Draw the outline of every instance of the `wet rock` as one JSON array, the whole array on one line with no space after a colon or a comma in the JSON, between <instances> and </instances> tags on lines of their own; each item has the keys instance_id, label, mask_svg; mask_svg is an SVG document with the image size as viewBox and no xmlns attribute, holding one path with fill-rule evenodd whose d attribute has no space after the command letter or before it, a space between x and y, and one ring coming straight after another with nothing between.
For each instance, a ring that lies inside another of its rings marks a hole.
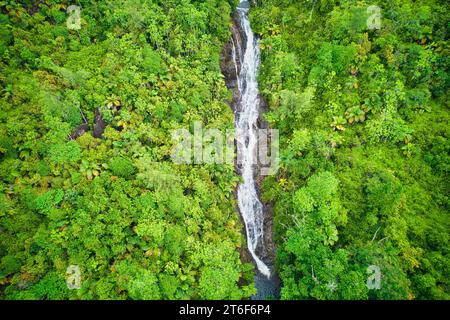
<instances>
[{"instance_id":1,"label":"wet rock","mask_svg":"<svg viewBox=\"0 0 450 320\"><path fill-rule=\"evenodd\" d=\"M98 107L95 112L95 115L93 129L93 136L97 138L101 138L105 128L106 128L106 125L104 121L101 113Z\"/></svg>"},{"instance_id":2,"label":"wet rock","mask_svg":"<svg viewBox=\"0 0 450 320\"><path fill-rule=\"evenodd\" d=\"M81 136L89 130L89 125L86 123L81 124L83 125L78 126L70 136L71 141L72 140L76 139Z\"/></svg>"},{"instance_id":3,"label":"wet rock","mask_svg":"<svg viewBox=\"0 0 450 320\"><path fill-rule=\"evenodd\" d=\"M246 45L245 33L242 28L239 22L238 15L235 13L232 20L231 32L232 34L229 41L225 46L222 53L220 64L223 75L224 75L227 88L231 90L233 94L233 99L231 103L232 110L236 113L241 97L239 90L237 90L238 86L238 76L240 72L242 59L241 52L244 52Z\"/></svg>"},{"instance_id":4,"label":"wet rock","mask_svg":"<svg viewBox=\"0 0 450 320\"><path fill-rule=\"evenodd\" d=\"M268 124L267 121L264 120L264 113L268 112L269 110L267 99L261 94L259 94L260 105L259 112L258 121L257 119L258 127L261 129L270 129Z\"/></svg>"}]
</instances>

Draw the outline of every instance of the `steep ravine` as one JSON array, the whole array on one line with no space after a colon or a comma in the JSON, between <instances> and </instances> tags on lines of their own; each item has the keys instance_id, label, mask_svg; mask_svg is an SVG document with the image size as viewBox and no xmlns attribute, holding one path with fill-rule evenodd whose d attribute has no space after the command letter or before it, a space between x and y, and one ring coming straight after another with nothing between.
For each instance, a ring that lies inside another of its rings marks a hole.
<instances>
[{"instance_id":1,"label":"steep ravine","mask_svg":"<svg viewBox=\"0 0 450 320\"><path fill-rule=\"evenodd\" d=\"M278 297L280 284L274 267L275 251L272 235L272 211L269 205L263 204L260 200L260 183L262 179L259 166L255 165L254 152L258 143L257 128L267 128L267 124L262 118L262 113L266 108L264 100L259 93L257 80L259 65L259 42L256 36L252 32L248 18L248 13L250 5L247 1L242 1L233 16L233 23L231 28L232 36L223 51L221 65L228 87L233 93L233 99L231 104L235 117L235 126L237 130L241 130L241 138L236 140L236 148L240 162L236 164L236 170L242 176L243 181L238 187L235 194L238 202L238 210L242 221L244 225L247 238L248 249L242 257L244 261L255 263L255 283L258 292L252 299L263 299L269 297Z\"/></svg>"}]
</instances>

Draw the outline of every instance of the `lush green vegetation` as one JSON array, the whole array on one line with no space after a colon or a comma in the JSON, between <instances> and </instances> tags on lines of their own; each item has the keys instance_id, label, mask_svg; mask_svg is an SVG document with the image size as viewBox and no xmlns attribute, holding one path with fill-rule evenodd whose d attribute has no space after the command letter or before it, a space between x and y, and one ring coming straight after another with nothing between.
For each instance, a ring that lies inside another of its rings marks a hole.
<instances>
[{"instance_id":1,"label":"lush green vegetation","mask_svg":"<svg viewBox=\"0 0 450 320\"><path fill-rule=\"evenodd\" d=\"M72 31L66 27L68 0L0 1L0 299L245 299L254 293L253 266L242 262L239 253L245 246L243 227L238 218L233 192L239 180L232 165L175 165L171 159L173 129L192 128L194 121L202 121L204 128L233 129L233 114L228 104L231 96L220 70L220 54L230 35L231 14L239 0L132 0L76 1L81 8L81 29ZM273 204L278 271L282 282L281 299L450 299L450 268L448 178L450 168L448 135L449 33L447 1L429 0L354 1L346 0L258 0L251 12L252 27L261 38L260 88L270 107L265 117L272 128L280 129L281 170L263 181L262 199ZM72 291L65 284L68 265L80 266L82 288ZM379 266L382 274L381 289L370 291L366 285L369 265ZM381 30L367 30L368 5L381 7Z\"/></svg>"},{"instance_id":2,"label":"lush green vegetation","mask_svg":"<svg viewBox=\"0 0 450 320\"><path fill-rule=\"evenodd\" d=\"M262 64L260 78L261 89L268 101L270 109L266 117L272 127L280 129L281 169L277 176L266 178L264 185L264 200L274 203L278 267L283 286L281 299L450 299L450 268L448 184L449 164L448 91L449 87L448 6L446 1L415 1L403 0L381 1L311 1L261 0L252 12L253 29L262 36ZM382 273L381 290L369 290L365 285L369 265L377 265ZM381 10L381 30L368 30L366 22L369 16L366 8L376 4Z\"/></svg>"},{"instance_id":3,"label":"lush green vegetation","mask_svg":"<svg viewBox=\"0 0 450 320\"><path fill-rule=\"evenodd\" d=\"M0 3L1 108L0 119L0 271L1 297L8 299L107 299L191 299L248 298L253 292L252 267L241 263L238 250L243 244L242 226L234 209L233 189L238 180L233 167L211 165L183 166L173 164L170 157L172 145L170 131L188 127L194 120L204 121L204 126L223 129L233 127L233 115L226 101L229 97L219 66L220 53L229 35L230 14L237 3L217 0L198 1L180 0L76 2L81 8L81 30L68 30L66 25L68 1L33 1L4 1ZM69 290L66 285L66 267L77 264L81 272L81 290ZM93 138L92 125L98 107L107 126L101 138ZM69 138L86 120L90 129L75 139Z\"/></svg>"}]
</instances>

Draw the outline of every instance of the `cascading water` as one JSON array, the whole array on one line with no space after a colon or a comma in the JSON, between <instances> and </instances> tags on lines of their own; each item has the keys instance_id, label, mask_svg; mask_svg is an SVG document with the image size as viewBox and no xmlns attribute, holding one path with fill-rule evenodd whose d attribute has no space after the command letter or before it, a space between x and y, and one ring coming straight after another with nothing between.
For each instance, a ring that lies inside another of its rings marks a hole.
<instances>
[{"instance_id":1,"label":"cascading water","mask_svg":"<svg viewBox=\"0 0 450 320\"><path fill-rule=\"evenodd\" d=\"M240 100L238 105L235 124L238 134L237 144L238 162L241 174L243 178L243 183L238 186L237 193L238 205L245 224L247 239L248 249L254 260L258 269L265 277L270 278L271 272L268 266L257 256L256 251L258 246L263 244L263 224L264 216L263 207L256 190L255 179L255 165L258 163L256 158L258 141L257 132L257 123L259 115L259 107L260 105L257 79L260 60L259 42L253 33L251 29L248 17L249 5L248 1L241 1L237 10L240 26L245 36L245 46L241 46L237 47L239 55L236 55L236 47L232 39L234 65L240 64L240 73L236 66L237 80L237 85L240 95Z\"/></svg>"}]
</instances>

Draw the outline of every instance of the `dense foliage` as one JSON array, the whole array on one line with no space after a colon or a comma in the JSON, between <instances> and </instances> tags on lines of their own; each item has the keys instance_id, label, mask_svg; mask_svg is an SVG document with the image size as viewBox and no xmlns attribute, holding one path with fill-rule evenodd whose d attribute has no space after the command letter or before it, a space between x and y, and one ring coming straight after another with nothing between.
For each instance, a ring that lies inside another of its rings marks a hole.
<instances>
[{"instance_id":1,"label":"dense foliage","mask_svg":"<svg viewBox=\"0 0 450 320\"><path fill-rule=\"evenodd\" d=\"M260 0L251 12L253 28L261 36L262 62L260 78L261 90L268 101L269 111L265 116L271 127L280 129L281 168L277 176L266 178L263 186L264 200L274 203L276 239L278 245L277 264L282 282L282 299L450 299L450 266L448 184L449 164L448 91L449 85L448 1L421 0L363 1L326 1ZM368 266L378 266L381 272L381 289L367 290ZM381 12L381 28L369 30L367 7L377 5Z\"/></svg>"},{"instance_id":2,"label":"dense foliage","mask_svg":"<svg viewBox=\"0 0 450 320\"><path fill-rule=\"evenodd\" d=\"M252 265L243 263L239 253L245 245L242 225L236 213L233 192L239 180L232 165L176 165L171 161L172 131L185 127L192 132L194 121L202 121L204 128L232 129L234 117L228 104L231 99L219 67L220 54L230 35L231 14L239 0L169 0L75 1L81 8L81 29L69 30L66 24L70 1L48 0L0 1L0 299L244 299L254 293ZM260 89L270 108L264 117L272 128L280 129L280 171L264 179L261 198L273 205L278 272L282 281L281 299L450 299L450 268L448 178L450 168L448 135L449 34L447 1L429 0L354 1L350 0L257 0L251 10L252 29L261 37ZM79 291L67 288L67 267L78 266L82 275ZM369 30L367 8L374 4L381 9L381 29ZM367 288L368 266L377 266L382 273L380 290Z\"/></svg>"},{"instance_id":3,"label":"dense foliage","mask_svg":"<svg viewBox=\"0 0 450 320\"><path fill-rule=\"evenodd\" d=\"M242 226L237 216L232 192L238 180L232 165L173 165L170 156L172 147L171 130L189 127L194 120L203 121L204 126L223 129L233 127L233 116L228 104L229 96L219 66L220 52L230 35L229 24L234 1L207 0L203 1L175 0L76 1L81 8L81 29L72 31L66 27L68 0L24 1L0 1L1 112L0 117L0 297L8 299L212 299L249 297L254 291L251 266L241 262L238 250L243 244ZM66 270L69 265L79 266L81 274L81 289L70 291L66 285ZM102 114L106 127L101 137L95 138L93 134L96 109Z\"/></svg>"}]
</instances>

